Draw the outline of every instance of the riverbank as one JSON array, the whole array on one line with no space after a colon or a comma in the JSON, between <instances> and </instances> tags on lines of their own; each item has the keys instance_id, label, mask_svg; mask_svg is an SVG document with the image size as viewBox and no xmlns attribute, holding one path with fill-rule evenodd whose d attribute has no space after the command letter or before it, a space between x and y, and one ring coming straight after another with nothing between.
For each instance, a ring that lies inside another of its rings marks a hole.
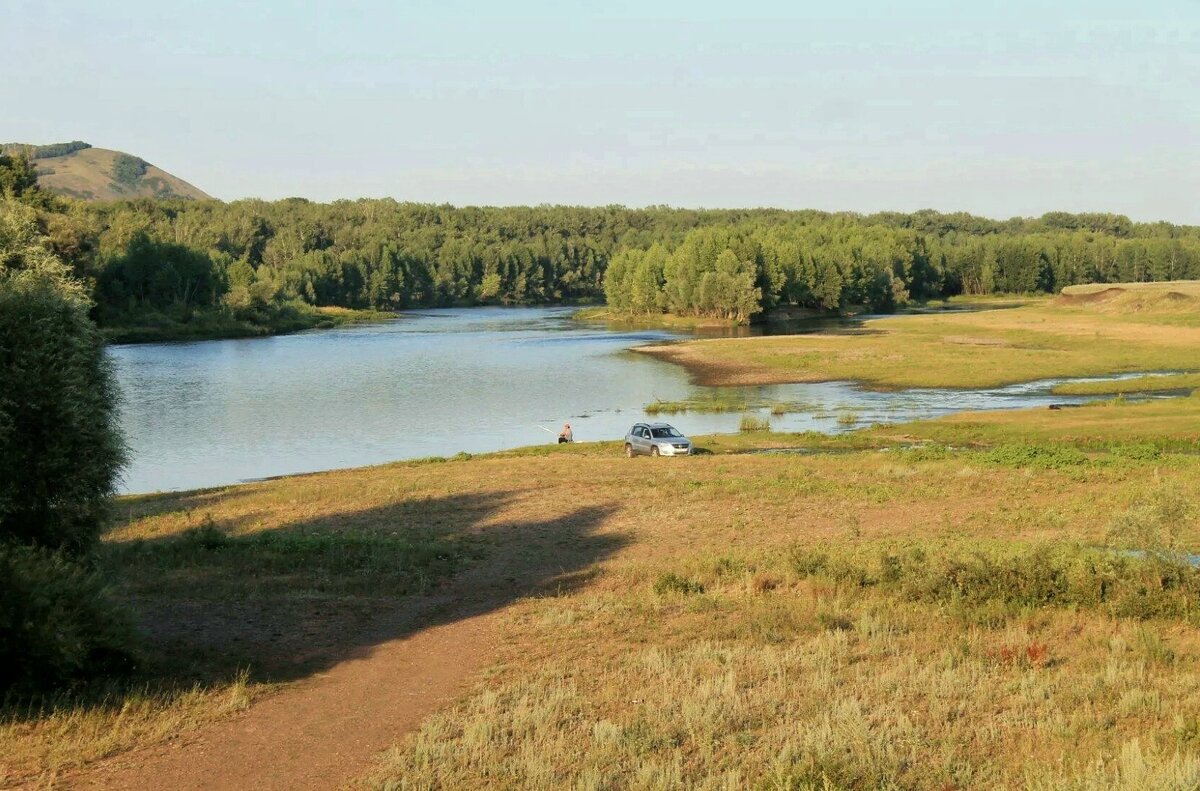
<instances>
[{"instance_id":1,"label":"riverbank","mask_svg":"<svg viewBox=\"0 0 1200 791\"><path fill-rule=\"evenodd\" d=\"M603 305L582 308L571 315L574 320L582 322L595 322L622 328L691 330L720 328L725 329L746 325L730 319L721 319L708 317L680 316L672 314L657 314L633 315L618 313Z\"/></svg>"},{"instance_id":2,"label":"riverbank","mask_svg":"<svg viewBox=\"0 0 1200 791\"><path fill-rule=\"evenodd\" d=\"M837 436L764 434L696 438L709 454L675 460L623 459L618 444L549 445L483 456L423 460L189 492L119 498L101 557L145 627L144 664L133 681L77 691L38 708L9 708L0 727L5 781L56 777L70 784L147 781L167 763L244 777L297 772L312 761L334 778L382 788L399 780L444 787L478 787L501 773L523 787L551 787L599 771L615 784L678 770L682 781L702 788L737 773L740 785L762 784L777 773L888 780L902 787L1005 786L1034 775L1055 786L1092 772L1116 773L1136 740L1149 778L1200 759L1200 742L1179 736L1178 721L1200 720L1200 639L1193 610L1114 611L1112 602L1060 607L1007 601L995 592L973 603L917 599L891 587L846 582L837 570L881 554L919 551L938 563L981 551L998 563L1039 550L1070 559L1080 546L1120 545L1123 520L1135 520L1143 540L1161 528L1192 550L1200 544L1194 492L1200 491L1200 396L1135 404L961 415ZM369 751L343 750L336 727L316 742L302 740L349 716L363 720L362 739L398 745L374 765ZM458 672L442 703L421 697L427 666ZM234 730L265 745L254 766L234 767L246 744L213 752ZM395 663L385 695L351 693ZM405 654L402 645L436 634L434 654ZM1008 573L1059 572L1031 560ZM651 485L658 507L642 507ZM1105 575L1141 573L1124 566Z\"/></svg>"},{"instance_id":3,"label":"riverbank","mask_svg":"<svg viewBox=\"0 0 1200 791\"><path fill-rule=\"evenodd\" d=\"M349 324L394 320L397 314L393 312L329 307L294 306L289 305L278 308L258 322L240 319L225 311L196 311L185 321L160 314L153 314L141 317L136 323L124 323L100 327L108 343L119 344L228 339L281 335L313 329L328 329Z\"/></svg>"},{"instance_id":4,"label":"riverbank","mask_svg":"<svg viewBox=\"0 0 1200 791\"><path fill-rule=\"evenodd\" d=\"M747 332L753 328L793 326L798 323L852 321L867 309L861 306L839 311L820 310L795 306L779 306L757 315L747 322L709 317L684 316L668 313L634 314L615 312L605 304L580 309L571 317L577 321L603 323L610 327L671 329L692 331L740 329ZM1043 295L998 294L975 296L957 296L909 303L893 315L910 315L1016 307L1048 299ZM789 334L783 330L777 334Z\"/></svg>"},{"instance_id":5,"label":"riverbank","mask_svg":"<svg viewBox=\"0 0 1200 791\"><path fill-rule=\"evenodd\" d=\"M1006 309L906 315L866 320L860 327L848 331L795 336L700 340L638 347L635 351L684 366L698 384L728 386L848 380L879 388L938 387L960 388L989 387L1057 377L1082 377L1161 370L1191 371L1200 368L1200 297L1178 290L1178 284L1126 291L1116 284L1095 295L1069 295Z\"/></svg>"}]
</instances>

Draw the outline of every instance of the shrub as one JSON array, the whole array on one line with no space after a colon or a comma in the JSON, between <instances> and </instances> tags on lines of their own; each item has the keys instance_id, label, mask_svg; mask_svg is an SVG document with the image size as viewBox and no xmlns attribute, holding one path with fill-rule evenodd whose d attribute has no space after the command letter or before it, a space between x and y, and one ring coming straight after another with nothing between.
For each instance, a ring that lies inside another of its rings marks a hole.
<instances>
[{"instance_id":1,"label":"shrub","mask_svg":"<svg viewBox=\"0 0 1200 791\"><path fill-rule=\"evenodd\" d=\"M1104 610L1116 616L1142 619L1164 617L1200 622L1200 568L1165 557L1061 544L1043 544L1014 551L990 551L949 547L935 553L917 549L878 552L874 557L862 550L793 548L790 555L792 568L799 577L817 576L848 586L879 589L909 600L964 606L972 612L1009 611L1047 606L1085 607Z\"/></svg>"},{"instance_id":2,"label":"shrub","mask_svg":"<svg viewBox=\"0 0 1200 791\"><path fill-rule=\"evenodd\" d=\"M953 457L953 451L945 445L930 444L899 449L896 456L904 461L913 462L934 461L947 459Z\"/></svg>"},{"instance_id":3,"label":"shrub","mask_svg":"<svg viewBox=\"0 0 1200 791\"><path fill-rule=\"evenodd\" d=\"M982 455L984 463L1013 468L1058 469L1076 466L1087 463L1088 457L1073 447L1062 445L1012 444L998 446Z\"/></svg>"},{"instance_id":4,"label":"shrub","mask_svg":"<svg viewBox=\"0 0 1200 791\"><path fill-rule=\"evenodd\" d=\"M1184 562L1188 561L1184 536L1190 532L1188 528L1198 517L1198 508L1177 484L1165 484L1140 496L1124 511L1116 516L1108 530L1108 541L1110 545L1169 562Z\"/></svg>"},{"instance_id":5,"label":"shrub","mask_svg":"<svg viewBox=\"0 0 1200 791\"><path fill-rule=\"evenodd\" d=\"M79 555L91 550L98 536L107 496L113 492L123 457L123 446L117 427L117 386L99 334L88 317L86 303L46 274L34 271L0 272L0 471L0 539L38 545Z\"/></svg>"},{"instance_id":6,"label":"shrub","mask_svg":"<svg viewBox=\"0 0 1200 791\"><path fill-rule=\"evenodd\" d=\"M705 588L700 582L684 578L672 572L663 573L655 582L653 588L655 594L662 595L673 592L686 595L703 593Z\"/></svg>"},{"instance_id":7,"label":"shrub","mask_svg":"<svg viewBox=\"0 0 1200 791\"><path fill-rule=\"evenodd\" d=\"M0 662L6 669L0 677L0 691L22 693L95 675L127 670L133 666L134 629L129 614L111 598L102 577L57 553L26 547L0 544Z\"/></svg>"},{"instance_id":8,"label":"shrub","mask_svg":"<svg viewBox=\"0 0 1200 791\"><path fill-rule=\"evenodd\" d=\"M1152 461L1161 459L1164 451L1159 445L1149 442L1141 443L1119 443L1111 445L1109 449L1113 456L1136 461Z\"/></svg>"},{"instance_id":9,"label":"shrub","mask_svg":"<svg viewBox=\"0 0 1200 791\"><path fill-rule=\"evenodd\" d=\"M118 153L114 158L112 176L118 184L128 187L134 187L148 169L148 163L137 157L122 153Z\"/></svg>"}]
</instances>

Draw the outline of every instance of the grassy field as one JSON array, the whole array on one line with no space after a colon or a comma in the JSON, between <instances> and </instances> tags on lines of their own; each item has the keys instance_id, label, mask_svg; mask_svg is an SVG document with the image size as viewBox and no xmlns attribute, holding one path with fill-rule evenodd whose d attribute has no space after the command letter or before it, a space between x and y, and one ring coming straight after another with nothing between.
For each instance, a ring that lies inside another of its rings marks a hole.
<instances>
[{"instance_id":1,"label":"grassy field","mask_svg":"<svg viewBox=\"0 0 1200 791\"><path fill-rule=\"evenodd\" d=\"M405 628L379 615L425 601L465 568L496 568L497 579L523 582L503 597L505 647L476 689L391 752L361 785L380 788L735 787L790 788L1185 788L1200 775L1200 611L1194 575L1096 547L1199 547L1200 397L1062 410L974 414L828 437L761 433L700 439L706 454L679 460L623 459L616 444L546 446L472 458L437 459L289 478L221 489L120 499L118 524L105 538L105 561L146 627L146 659L134 680L5 708L0 734L3 779L51 778L104 757L200 729ZM1019 580L1025 599L992 588L967 601L944 583L974 569L980 556ZM880 572L890 552L900 576ZM1107 600L1082 594L1105 585Z\"/></svg>"},{"instance_id":2,"label":"grassy field","mask_svg":"<svg viewBox=\"0 0 1200 791\"><path fill-rule=\"evenodd\" d=\"M1194 390L1200 387L1200 374L1159 375L1144 376L1118 380L1071 382L1059 384L1052 388L1052 393L1067 395L1113 395L1170 391L1177 390Z\"/></svg>"},{"instance_id":3,"label":"grassy field","mask_svg":"<svg viewBox=\"0 0 1200 791\"><path fill-rule=\"evenodd\" d=\"M1082 377L1121 373L1163 371L1194 371L1200 368L1200 283L1110 285L1101 290L1035 299L1015 308L898 316L865 321L860 327L840 333L795 336L702 340L637 349L685 366L701 384L744 385L807 381L856 380L877 387L986 387L1053 377Z\"/></svg>"}]
</instances>

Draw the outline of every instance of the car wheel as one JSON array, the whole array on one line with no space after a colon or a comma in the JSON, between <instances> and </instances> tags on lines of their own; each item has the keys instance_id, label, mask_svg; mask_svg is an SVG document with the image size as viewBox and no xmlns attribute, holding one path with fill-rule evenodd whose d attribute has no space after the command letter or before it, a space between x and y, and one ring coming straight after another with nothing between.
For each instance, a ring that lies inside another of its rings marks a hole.
<instances>
[{"instance_id":1,"label":"car wheel","mask_svg":"<svg viewBox=\"0 0 1200 791\"><path fill-rule=\"evenodd\" d=\"M657 458L660 454L659 448L657 446L653 446L651 450L651 455Z\"/></svg>"},{"instance_id":2,"label":"car wheel","mask_svg":"<svg viewBox=\"0 0 1200 791\"><path fill-rule=\"evenodd\" d=\"M625 454L627 458L633 458L634 452L632 445L627 443L625 446Z\"/></svg>"}]
</instances>

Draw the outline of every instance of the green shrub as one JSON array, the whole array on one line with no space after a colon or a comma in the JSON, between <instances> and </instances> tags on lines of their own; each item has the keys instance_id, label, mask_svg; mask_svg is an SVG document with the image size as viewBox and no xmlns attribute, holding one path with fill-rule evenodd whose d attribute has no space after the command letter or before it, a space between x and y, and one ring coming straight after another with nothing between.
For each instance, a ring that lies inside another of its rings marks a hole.
<instances>
[{"instance_id":1,"label":"green shrub","mask_svg":"<svg viewBox=\"0 0 1200 791\"><path fill-rule=\"evenodd\" d=\"M1178 484L1168 483L1142 494L1125 510L1116 516L1108 529L1107 540L1110 545L1169 562L1185 562L1187 553L1184 537L1193 532L1190 528L1197 519L1200 510Z\"/></svg>"},{"instance_id":2,"label":"green shrub","mask_svg":"<svg viewBox=\"0 0 1200 791\"><path fill-rule=\"evenodd\" d=\"M659 595L670 593L680 593L686 595L703 593L706 589L700 582L684 578L672 572L668 572L659 576L653 587L654 592Z\"/></svg>"},{"instance_id":3,"label":"green shrub","mask_svg":"<svg viewBox=\"0 0 1200 791\"><path fill-rule=\"evenodd\" d=\"M1070 544L1043 544L1014 550L984 550L976 548L946 547L935 553L918 548L876 551L873 556L867 549L793 548L790 554L791 567L799 577L815 576L853 587L878 589L908 600L950 604L978 612L1002 610L1010 612L1046 606L1084 607L1104 610L1116 616L1138 618L1178 618L1200 623L1200 568L1159 555L1083 547Z\"/></svg>"},{"instance_id":4,"label":"green shrub","mask_svg":"<svg viewBox=\"0 0 1200 791\"><path fill-rule=\"evenodd\" d=\"M1138 461L1152 461L1161 459L1164 450L1157 444L1149 442L1143 443L1119 443L1111 445L1109 450L1112 455L1120 458Z\"/></svg>"},{"instance_id":5,"label":"green shrub","mask_svg":"<svg viewBox=\"0 0 1200 791\"><path fill-rule=\"evenodd\" d=\"M1073 447L1061 445L1013 444L999 445L982 455L982 461L989 464L1013 468L1058 469L1081 465L1088 463L1088 457Z\"/></svg>"},{"instance_id":6,"label":"green shrub","mask_svg":"<svg viewBox=\"0 0 1200 791\"><path fill-rule=\"evenodd\" d=\"M929 444L900 449L896 453L897 457L907 462L917 462L941 460L953 457L953 451L945 445Z\"/></svg>"},{"instance_id":7,"label":"green shrub","mask_svg":"<svg viewBox=\"0 0 1200 791\"><path fill-rule=\"evenodd\" d=\"M118 184L128 187L134 187L147 171L148 163L137 157L122 153L118 153L114 158L112 176Z\"/></svg>"},{"instance_id":8,"label":"green shrub","mask_svg":"<svg viewBox=\"0 0 1200 791\"><path fill-rule=\"evenodd\" d=\"M100 530L106 499L114 490L124 455L117 424L117 386L99 334L87 314L87 304L48 274L33 271L7 272L0 268L0 471L0 540L36 545L80 555L92 549Z\"/></svg>"},{"instance_id":9,"label":"green shrub","mask_svg":"<svg viewBox=\"0 0 1200 791\"><path fill-rule=\"evenodd\" d=\"M181 534L179 541L191 548L211 552L227 547L231 542L230 537L215 524L211 517L207 517L199 527L188 530Z\"/></svg>"},{"instance_id":10,"label":"green shrub","mask_svg":"<svg viewBox=\"0 0 1200 791\"><path fill-rule=\"evenodd\" d=\"M0 664L6 669L0 676L0 691L25 693L97 675L130 670L134 663L135 635L130 615L111 598L102 577L59 554L33 548L0 544Z\"/></svg>"}]
</instances>

